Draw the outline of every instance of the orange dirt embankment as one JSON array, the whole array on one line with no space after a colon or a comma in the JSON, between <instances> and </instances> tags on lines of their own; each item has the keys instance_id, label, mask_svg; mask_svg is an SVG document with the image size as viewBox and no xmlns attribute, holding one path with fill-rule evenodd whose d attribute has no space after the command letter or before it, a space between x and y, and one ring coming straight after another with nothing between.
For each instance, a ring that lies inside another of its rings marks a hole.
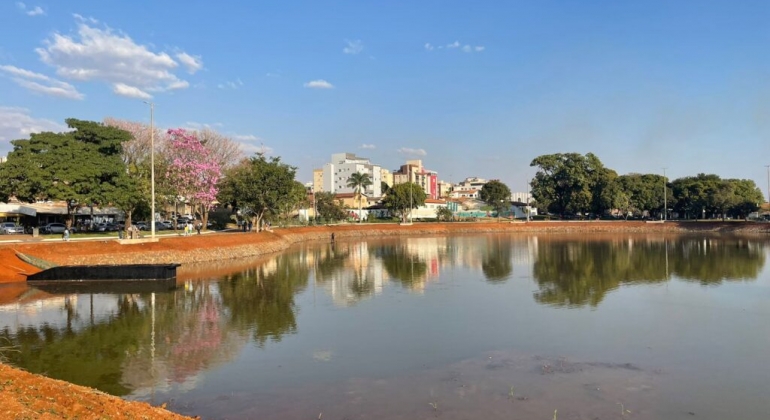
<instances>
[{"instance_id":1,"label":"orange dirt embankment","mask_svg":"<svg viewBox=\"0 0 770 420\"><path fill-rule=\"evenodd\" d=\"M99 419L142 419L185 420L190 418L141 402L131 402L88 388L18 370L0 363L0 419L60 419L64 418Z\"/></svg>"},{"instance_id":2,"label":"orange dirt embankment","mask_svg":"<svg viewBox=\"0 0 770 420\"><path fill-rule=\"evenodd\" d=\"M191 269L200 275L201 266L193 263L220 261L238 258L254 258L283 250L295 243L305 241L328 240L333 232L337 239L398 236L417 236L465 233L587 233L721 233L742 234L770 232L770 224L743 222L680 222L650 223L631 221L587 221L583 222L541 222L519 223L502 222L452 223L419 223L407 226L392 224L355 224L277 229L271 232L233 232L187 236L165 237L158 242L127 245L122 245L113 239L63 242L32 242L0 245L0 283L24 281L24 274L38 270L20 261L13 253L17 251L62 265L74 265L148 263L183 263L177 274L183 279Z\"/></svg>"}]
</instances>

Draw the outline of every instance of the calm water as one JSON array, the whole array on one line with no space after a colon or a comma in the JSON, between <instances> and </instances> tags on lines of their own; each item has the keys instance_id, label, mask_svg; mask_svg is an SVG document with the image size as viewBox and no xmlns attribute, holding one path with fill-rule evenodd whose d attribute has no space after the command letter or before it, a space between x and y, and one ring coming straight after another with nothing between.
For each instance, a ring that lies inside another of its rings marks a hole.
<instances>
[{"instance_id":1,"label":"calm water","mask_svg":"<svg viewBox=\"0 0 770 420\"><path fill-rule=\"evenodd\" d=\"M0 344L6 340L22 351L3 354L10 362L31 371L99 389L128 399L168 404L173 411L210 418L245 419L386 419L419 418L552 419L558 409L558 419L760 419L770 415L770 273L765 265L770 242L763 239L674 238L659 236L524 236L490 235L396 239L301 246L250 268L219 277L190 280L170 293L111 294L106 291L54 295L38 301L31 290L21 302L0 306Z\"/></svg>"}]
</instances>

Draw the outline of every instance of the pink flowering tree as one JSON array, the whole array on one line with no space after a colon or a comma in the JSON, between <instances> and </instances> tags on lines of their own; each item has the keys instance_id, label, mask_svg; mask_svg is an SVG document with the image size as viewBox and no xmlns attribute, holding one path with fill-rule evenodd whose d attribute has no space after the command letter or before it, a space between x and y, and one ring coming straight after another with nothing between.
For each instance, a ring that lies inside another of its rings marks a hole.
<instances>
[{"instance_id":1,"label":"pink flowering tree","mask_svg":"<svg viewBox=\"0 0 770 420\"><path fill-rule=\"evenodd\" d=\"M206 226L209 212L214 205L218 191L217 185L222 175L220 164L211 151L200 141L195 133L180 129L169 129L167 133L166 151L167 167L165 181L175 194L191 204L194 209L198 208L204 228Z\"/></svg>"}]
</instances>

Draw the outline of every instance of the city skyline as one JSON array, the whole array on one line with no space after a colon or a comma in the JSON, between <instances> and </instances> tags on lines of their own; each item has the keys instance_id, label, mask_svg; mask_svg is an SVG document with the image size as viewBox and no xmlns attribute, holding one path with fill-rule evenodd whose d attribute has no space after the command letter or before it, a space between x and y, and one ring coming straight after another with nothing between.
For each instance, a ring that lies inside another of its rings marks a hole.
<instances>
[{"instance_id":1,"label":"city skyline","mask_svg":"<svg viewBox=\"0 0 770 420\"><path fill-rule=\"evenodd\" d=\"M241 142L247 155L263 149L298 168L298 179L306 183L332 153L349 152L364 156L392 171L408 159L421 159L444 180L454 183L471 176L502 180L515 191L523 191L536 170L528 165L538 155L563 152L593 153L618 173L661 173L666 166L669 180L704 173L753 180L766 195L770 104L766 79L770 62L763 50L770 33L763 20L770 6L762 2L711 2L694 6L653 1L642 4L617 4L613 2L541 4L485 2L394 2L382 5L353 2L272 4L241 4L231 8L171 3L93 4L81 0L60 4L52 2L8 2L0 6L0 90L0 156L11 150L9 141L39 130L63 130L65 117L98 121L108 116L149 123L149 113L142 101L153 100L158 127L198 129L208 126Z\"/></svg>"}]
</instances>

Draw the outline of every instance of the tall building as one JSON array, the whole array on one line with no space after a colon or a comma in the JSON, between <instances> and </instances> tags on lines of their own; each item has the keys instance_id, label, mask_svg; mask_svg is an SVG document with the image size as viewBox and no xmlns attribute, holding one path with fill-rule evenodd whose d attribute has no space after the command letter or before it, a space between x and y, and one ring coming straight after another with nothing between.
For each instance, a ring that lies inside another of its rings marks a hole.
<instances>
[{"instance_id":1,"label":"tall building","mask_svg":"<svg viewBox=\"0 0 770 420\"><path fill-rule=\"evenodd\" d=\"M422 165L422 160L409 160L396 171L393 173L395 185L408 182L412 182L421 186L426 194L427 198L436 199L440 197L438 177L437 172L425 169Z\"/></svg>"},{"instance_id":2,"label":"tall building","mask_svg":"<svg viewBox=\"0 0 770 420\"><path fill-rule=\"evenodd\" d=\"M322 171L322 191L336 193L353 193L355 189L347 186L347 182L350 176L355 172L368 174L372 183L362 193L368 197L381 197L382 168L378 165L372 164L368 158L359 157L351 153L338 153L332 155L329 163L324 164Z\"/></svg>"},{"instance_id":3,"label":"tall building","mask_svg":"<svg viewBox=\"0 0 770 420\"><path fill-rule=\"evenodd\" d=\"M324 169L320 168L318 169L314 169L313 172L313 192L322 192L324 191L323 186L323 170Z\"/></svg>"}]
</instances>

